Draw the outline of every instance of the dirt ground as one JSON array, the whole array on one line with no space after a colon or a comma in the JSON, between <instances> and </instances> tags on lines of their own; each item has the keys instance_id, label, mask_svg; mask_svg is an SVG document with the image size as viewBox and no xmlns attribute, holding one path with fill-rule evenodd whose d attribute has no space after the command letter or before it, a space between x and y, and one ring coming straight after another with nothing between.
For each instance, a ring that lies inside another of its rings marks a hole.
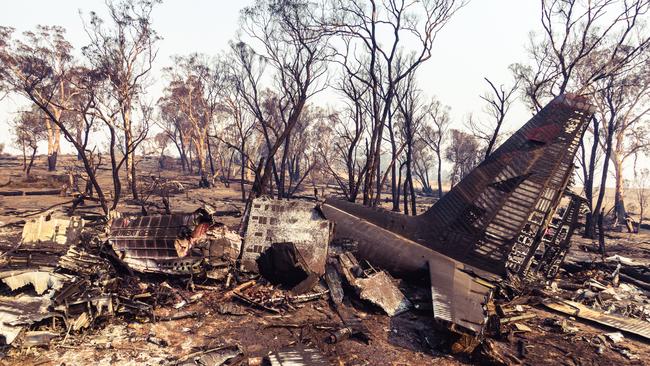
<instances>
[{"instance_id":1,"label":"dirt ground","mask_svg":"<svg viewBox=\"0 0 650 366\"><path fill-rule=\"evenodd\" d=\"M91 329L69 334L52 342L49 347L15 348L8 347L0 348L0 365L156 365L172 363L180 357L200 349L222 345L240 345L244 354L243 365L272 351L299 344L310 345L318 349L332 365L440 365L485 364L486 359L476 355L452 354L449 350L448 334L436 328L426 304L421 298L423 287L401 282L400 287L413 302L424 305L393 318L351 296L346 296L347 305L368 329L369 342L350 339L331 345L324 341L341 322L328 298L302 303L295 310L277 314L245 306L245 315L228 315L219 313L222 297L228 290L223 283L212 281L197 282L181 277L135 275L131 280L127 274L124 280L142 283L149 290L168 283L180 297L197 299L178 309L174 307L174 301L155 307L156 317L163 318L184 311L196 316L178 320L155 321L116 316L96 324ZM528 304L527 311L535 316L520 323L529 327L530 331L511 331L499 338L490 340L490 344L513 364L546 365L627 365L650 364L650 346L645 341L626 334L622 343L614 344L603 335L615 331L551 311L523 297L515 300ZM170 206L174 212L191 212L206 203L220 210L242 209L238 184L234 183L228 188L222 184L210 189L199 189L197 177L174 170L158 171L154 160L140 162L141 176L158 176L179 181L185 188L185 192L170 196ZM22 226L9 224L41 214L45 208L60 210L70 206L70 197L52 194L41 196L0 196L0 255L17 244ZM0 191L34 191L60 188L67 180L65 169L74 165L74 157L61 157L59 172L47 173L43 157L36 161L31 182L24 182L20 159L3 157L0 161ZM637 235L614 233L607 240L608 255L617 254L650 264L650 234L645 232ZM571 255L572 260L598 260L598 256L584 249L597 245L576 235ZM117 209L124 214L139 214L140 208L124 200ZM100 181L104 187L111 187L109 170L101 170ZM224 216L224 223L231 228L238 227L240 218ZM423 211L433 200L423 197L420 207ZM81 212L98 211L91 203L89 207L82 207ZM207 286L211 289L192 288L191 283ZM4 295L9 289L0 288Z\"/></svg>"}]
</instances>

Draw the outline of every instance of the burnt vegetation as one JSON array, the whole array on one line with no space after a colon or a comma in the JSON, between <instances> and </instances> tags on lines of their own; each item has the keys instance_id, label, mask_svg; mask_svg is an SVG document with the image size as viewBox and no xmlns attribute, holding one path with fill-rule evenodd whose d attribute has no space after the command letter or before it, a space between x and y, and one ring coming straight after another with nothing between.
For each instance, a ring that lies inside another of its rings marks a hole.
<instances>
[{"instance_id":1,"label":"burnt vegetation","mask_svg":"<svg viewBox=\"0 0 650 366\"><path fill-rule=\"evenodd\" d=\"M0 100L8 96L23 104L5 125L14 156L0 150L0 166L7 171L0 184L0 363L83 363L73 353L122 363L243 365L278 364L291 357L305 364L556 364L635 364L649 358L650 320L650 235L646 221L650 202L650 29L650 0L539 0L539 16L519 59L509 65L507 81L484 75L484 90L469 91L482 103L482 112L457 118L443 95L432 96L423 81L423 66L438 57L436 38L472 3L468 0L253 0L241 9L236 35L225 49L160 58L163 36L156 31L157 0L107 0L103 12L80 13L86 44L71 45L63 26L41 25L20 34L11 27L0 25ZM528 122L512 120L517 107L533 116Z\"/></svg>"}]
</instances>

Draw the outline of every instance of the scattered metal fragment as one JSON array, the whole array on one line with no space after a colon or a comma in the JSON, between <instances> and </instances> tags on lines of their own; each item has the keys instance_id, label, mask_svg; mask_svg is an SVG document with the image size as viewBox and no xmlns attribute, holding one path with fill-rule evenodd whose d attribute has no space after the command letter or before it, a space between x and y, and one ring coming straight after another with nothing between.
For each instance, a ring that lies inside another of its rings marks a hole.
<instances>
[{"instance_id":1,"label":"scattered metal fragment","mask_svg":"<svg viewBox=\"0 0 650 366\"><path fill-rule=\"evenodd\" d=\"M57 332L45 331L27 331L23 336L22 345L23 347L42 346L48 346L53 339L61 336L61 334Z\"/></svg>"},{"instance_id":2,"label":"scattered metal fragment","mask_svg":"<svg viewBox=\"0 0 650 366\"><path fill-rule=\"evenodd\" d=\"M615 329L640 336L650 340L650 323L639 319L621 317L597 311L579 303L567 300L548 300L543 302L544 306L567 315L576 317L594 322Z\"/></svg>"},{"instance_id":3,"label":"scattered metal fragment","mask_svg":"<svg viewBox=\"0 0 650 366\"><path fill-rule=\"evenodd\" d=\"M408 300L394 283L391 277L385 271L381 271L371 275L366 278L357 278L353 285L358 288L360 298L368 301L380 307L389 316L396 316L409 310L411 304Z\"/></svg>"},{"instance_id":4,"label":"scattered metal fragment","mask_svg":"<svg viewBox=\"0 0 650 366\"><path fill-rule=\"evenodd\" d=\"M173 365L182 366L207 365L216 366L224 365L228 361L243 355L242 349L238 345L232 346L214 347L192 353L179 359L173 363Z\"/></svg>"},{"instance_id":5,"label":"scattered metal fragment","mask_svg":"<svg viewBox=\"0 0 650 366\"><path fill-rule=\"evenodd\" d=\"M319 208L312 202L296 200L275 200L264 197L254 199L250 211L246 218L247 222L241 259L243 269L250 271L258 271L256 259L274 243L292 242L301 254L310 269L319 276L325 273L325 262L332 230L332 224L324 218Z\"/></svg>"},{"instance_id":6,"label":"scattered metal fragment","mask_svg":"<svg viewBox=\"0 0 650 366\"><path fill-rule=\"evenodd\" d=\"M29 220L25 223L22 234L22 243L40 243L73 244L77 242L81 231L84 225L84 220L78 217L73 217L64 219L51 217L51 215L44 215L37 218Z\"/></svg>"},{"instance_id":7,"label":"scattered metal fragment","mask_svg":"<svg viewBox=\"0 0 650 366\"><path fill-rule=\"evenodd\" d=\"M28 296L21 296L16 298L4 297L0 297L0 345L5 344L12 344L27 324L29 325L44 318L42 316L47 314L47 317L52 317L48 310L50 304L50 300L44 297Z\"/></svg>"},{"instance_id":8,"label":"scattered metal fragment","mask_svg":"<svg viewBox=\"0 0 650 366\"><path fill-rule=\"evenodd\" d=\"M412 306L408 300L394 283L392 277L387 273L383 271L377 271L371 268L368 272L363 270L355 257L349 251L338 255L339 265L338 266L349 284L356 289L361 299L366 300L378 306L390 316L398 315L406 311ZM334 266L331 266L330 272L325 278L330 277L338 297L334 300L335 304L340 304L343 295L341 290L337 288L337 279L338 273ZM340 279L338 279L338 285L340 288Z\"/></svg>"},{"instance_id":9,"label":"scattered metal fragment","mask_svg":"<svg viewBox=\"0 0 650 366\"><path fill-rule=\"evenodd\" d=\"M240 316L247 315L248 313L245 308L236 304L228 302L224 303L222 303L217 305L217 310L219 314L226 315L233 315Z\"/></svg>"},{"instance_id":10,"label":"scattered metal fragment","mask_svg":"<svg viewBox=\"0 0 650 366\"><path fill-rule=\"evenodd\" d=\"M330 364L327 361L317 349L309 347L305 347L301 345L290 348L286 348L282 350L271 352L268 354L267 359L271 366L325 366Z\"/></svg>"},{"instance_id":11,"label":"scattered metal fragment","mask_svg":"<svg viewBox=\"0 0 650 366\"><path fill-rule=\"evenodd\" d=\"M105 259L97 255L90 253L84 249L73 244L68 250L58 261L58 266L80 275L89 276L109 272L111 267L110 263Z\"/></svg>"},{"instance_id":12,"label":"scattered metal fragment","mask_svg":"<svg viewBox=\"0 0 650 366\"><path fill-rule=\"evenodd\" d=\"M344 292L342 286L341 279L340 275L336 268L335 264L328 263L326 266L326 272L324 277L327 285L329 289L331 298L335 305L339 305L343 302Z\"/></svg>"},{"instance_id":13,"label":"scattered metal fragment","mask_svg":"<svg viewBox=\"0 0 650 366\"><path fill-rule=\"evenodd\" d=\"M331 333L327 339L328 343L332 344L340 342L346 339L350 338L353 332L352 328L348 327L343 327Z\"/></svg>"},{"instance_id":14,"label":"scattered metal fragment","mask_svg":"<svg viewBox=\"0 0 650 366\"><path fill-rule=\"evenodd\" d=\"M514 323L513 326L516 331L523 332L531 332L532 330L530 327L524 324L518 323Z\"/></svg>"},{"instance_id":15,"label":"scattered metal fragment","mask_svg":"<svg viewBox=\"0 0 650 366\"><path fill-rule=\"evenodd\" d=\"M13 291L31 284L38 295L43 295L48 290L52 289L56 290L62 287L64 282L65 281L70 279L70 277L63 275L50 272L36 271L9 271L0 273L0 279Z\"/></svg>"},{"instance_id":16,"label":"scattered metal fragment","mask_svg":"<svg viewBox=\"0 0 650 366\"><path fill-rule=\"evenodd\" d=\"M604 335L614 343L618 343L622 341L623 341L624 337L622 333L620 332L614 332L610 333L607 333Z\"/></svg>"},{"instance_id":17,"label":"scattered metal fragment","mask_svg":"<svg viewBox=\"0 0 650 366\"><path fill-rule=\"evenodd\" d=\"M532 319L536 317L536 314L532 313L528 314L524 314L516 316L501 318L500 321L501 324L506 324L519 321L524 320Z\"/></svg>"}]
</instances>

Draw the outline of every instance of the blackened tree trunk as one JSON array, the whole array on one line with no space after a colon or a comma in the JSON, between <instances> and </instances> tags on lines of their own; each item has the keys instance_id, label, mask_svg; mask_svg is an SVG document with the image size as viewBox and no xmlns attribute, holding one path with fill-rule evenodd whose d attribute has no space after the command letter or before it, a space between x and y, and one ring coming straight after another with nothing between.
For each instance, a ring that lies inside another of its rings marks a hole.
<instances>
[{"instance_id":1,"label":"blackened tree trunk","mask_svg":"<svg viewBox=\"0 0 650 366\"><path fill-rule=\"evenodd\" d=\"M606 183L608 177L609 163L612 150L612 141L614 130L614 121L612 116L608 122L608 126L605 144L605 152L600 184L600 188L596 204L592 212L599 213L603 210L602 207L604 199Z\"/></svg>"},{"instance_id":2,"label":"blackened tree trunk","mask_svg":"<svg viewBox=\"0 0 650 366\"><path fill-rule=\"evenodd\" d=\"M58 152L57 151L53 151L52 153L47 156L48 170L49 171L55 171L56 169L58 154Z\"/></svg>"},{"instance_id":3,"label":"blackened tree trunk","mask_svg":"<svg viewBox=\"0 0 650 366\"><path fill-rule=\"evenodd\" d=\"M33 164L37 150L37 146L35 145L33 146L32 147L32 153L30 156L29 162L26 167L25 172L25 178L28 179L30 178L30 174Z\"/></svg>"},{"instance_id":4,"label":"blackened tree trunk","mask_svg":"<svg viewBox=\"0 0 650 366\"><path fill-rule=\"evenodd\" d=\"M214 177L215 173L215 171L212 153L211 145L210 141L210 137L206 130L206 140L208 152L209 159L211 172L211 176Z\"/></svg>"},{"instance_id":5,"label":"blackened tree trunk","mask_svg":"<svg viewBox=\"0 0 650 366\"><path fill-rule=\"evenodd\" d=\"M604 222L604 210L603 210L598 213L598 231L599 247L599 251L603 260L606 254L605 241L605 234L603 220Z\"/></svg>"},{"instance_id":6,"label":"blackened tree trunk","mask_svg":"<svg viewBox=\"0 0 650 366\"><path fill-rule=\"evenodd\" d=\"M412 164L412 143L407 143L406 169L406 180L408 184L410 190L411 206L411 211L412 215L416 215L416 198L415 191L413 183Z\"/></svg>"}]
</instances>

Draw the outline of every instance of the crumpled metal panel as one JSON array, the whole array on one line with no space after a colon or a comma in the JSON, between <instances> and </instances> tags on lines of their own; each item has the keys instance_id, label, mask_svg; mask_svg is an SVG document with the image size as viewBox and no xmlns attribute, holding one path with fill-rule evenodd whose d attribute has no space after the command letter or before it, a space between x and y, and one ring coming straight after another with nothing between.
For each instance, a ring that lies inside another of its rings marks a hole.
<instances>
[{"instance_id":1,"label":"crumpled metal panel","mask_svg":"<svg viewBox=\"0 0 650 366\"><path fill-rule=\"evenodd\" d=\"M410 302L393 282L391 277L385 271L381 271L371 275L367 278L357 278L354 282L354 286L360 289L359 295L361 299L367 300L383 309L389 317L395 316L408 311L411 306Z\"/></svg>"},{"instance_id":2,"label":"crumpled metal panel","mask_svg":"<svg viewBox=\"0 0 650 366\"><path fill-rule=\"evenodd\" d=\"M0 296L0 345L7 344L12 344L23 330L25 328L33 323L59 315L49 312L49 308L52 302L51 298L66 282L71 280L71 276L49 272L45 272L34 270L24 270L20 271L5 271L0 273L0 281L4 282L13 291L29 286L33 287L38 296L34 296L24 293L19 296Z\"/></svg>"},{"instance_id":3,"label":"crumpled metal panel","mask_svg":"<svg viewBox=\"0 0 650 366\"><path fill-rule=\"evenodd\" d=\"M200 266L204 259L203 254L193 255L193 250L196 245L207 240L206 236L212 225L212 220L209 214L202 210L198 210L194 213L150 216L145 216L133 218L118 218L114 220L111 226L108 240L119 259L133 269L143 272L155 272L175 274L196 272L200 270Z\"/></svg>"},{"instance_id":4,"label":"crumpled metal panel","mask_svg":"<svg viewBox=\"0 0 650 366\"><path fill-rule=\"evenodd\" d=\"M429 270L434 320L440 321L464 331L468 330L475 334L480 334L487 322L487 311L486 307L492 296L492 291L495 286L472 273L470 269L459 263L443 257L431 257L429 261Z\"/></svg>"},{"instance_id":5,"label":"crumpled metal panel","mask_svg":"<svg viewBox=\"0 0 650 366\"><path fill-rule=\"evenodd\" d=\"M325 264L332 228L332 224L324 217L314 202L295 200L275 200L265 197L254 199L247 220L247 227L242 252L242 265L245 270L257 271L257 265L256 261L260 254L274 243L289 242L293 243L300 252L311 270L319 275L325 274Z\"/></svg>"},{"instance_id":6,"label":"crumpled metal panel","mask_svg":"<svg viewBox=\"0 0 650 366\"><path fill-rule=\"evenodd\" d=\"M7 344L12 344L25 327L40 319L34 319L33 314L48 314L48 308L51 303L50 299L45 297L27 296L13 297L0 296L0 345Z\"/></svg>"},{"instance_id":7,"label":"crumpled metal panel","mask_svg":"<svg viewBox=\"0 0 650 366\"><path fill-rule=\"evenodd\" d=\"M126 257L135 259L148 258L173 259L187 255L185 248L189 245L189 239L194 228L194 214L174 214L172 215L145 216L133 218L119 218L114 220L110 230L110 242L117 253L124 252Z\"/></svg>"}]
</instances>

